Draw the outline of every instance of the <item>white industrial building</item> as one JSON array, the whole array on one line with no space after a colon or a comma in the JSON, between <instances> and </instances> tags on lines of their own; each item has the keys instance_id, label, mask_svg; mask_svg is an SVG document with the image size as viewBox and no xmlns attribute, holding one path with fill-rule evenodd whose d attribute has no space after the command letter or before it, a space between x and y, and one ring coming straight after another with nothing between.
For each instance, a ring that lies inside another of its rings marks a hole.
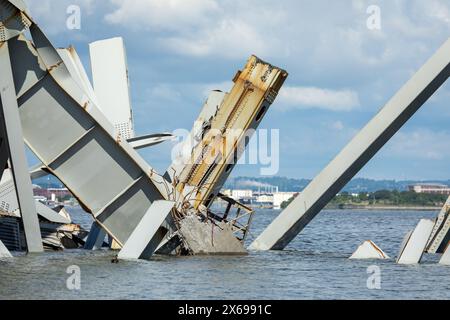
<instances>
[{"instance_id":1,"label":"white industrial building","mask_svg":"<svg viewBox=\"0 0 450 320\"><path fill-rule=\"evenodd\" d=\"M298 193L292 192L278 192L273 194L273 205L274 209L280 209L283 202L287 201L293 197Z\"/></svg>"},{"instance_id":2,"label":"white industrial building","mask_svg":"<svg viewBox=\"0 0 450 320\"><path fill-rule=\"evenodd\" d=\"M265 204L272 205L273 203L273 195L271 194L263 194L256 197L256 202L259 204Z\"/></svg>"},{"instance_id":3,"label":"white industrial building","mask_svg":"<svg viewBox=\"0 0 450 320\"><path fill-rule=\"evenodd\" d=\"M450 187L446 185L442 184L437 184L427 183L425 184L420 184L412 185L408 186L409 191L412 191L416 193L420 193L439 194L443 194L450 195Z\"/></svg>"},{"instance_id":4,"label":"white industrial building","mask_svg":"<svg viewBox=\"0 0 450 320\"><path fill-rule=\"evenodd\" d=\"M236 200L248 198L252 198L253 196L253 191L251 190L243 190L237 189L231 191L231 197Z\"/></svg>"}]
</instances>

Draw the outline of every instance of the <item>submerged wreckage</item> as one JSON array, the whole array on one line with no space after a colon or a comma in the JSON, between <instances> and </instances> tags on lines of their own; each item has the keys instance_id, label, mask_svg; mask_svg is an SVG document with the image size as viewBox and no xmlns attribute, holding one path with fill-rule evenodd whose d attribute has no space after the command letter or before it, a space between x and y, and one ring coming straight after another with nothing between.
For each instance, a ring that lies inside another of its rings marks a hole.
<instances>
[{"instance_id":1,"label":"submerged wreckage","mask_svg":"<svg viewBox=\"0 0 450 320\"><path fill-rule=\"evenodd\" d=\"M121 37L98 41L89 45L93 86L74 48L56 49L32 19L22 0L0 0L0 150L0 256L9 256L8 250L43 251L43 244L48 248L99 248L108 234L110 248L119 250L118 259L149 259L154 253L167 254L246 254L245 243L254 213L252 209L222 194L220 190L247 146L249 139L276 98L288 74L283 70L252 56L242 70L233 79L234 85L230 92L212 91L205 103L188 137L179 147L177 155L165 173L159 174L137 153L137 149L149 147L173 138L172 134L164 133L136 137L134 133L125 50ZM250 246L254 250L282 249L314 218L331 199L379 150L448 78L450 69L450 41L448 41L372 120ZM32 198L31 179L48 174L54 175L72 192L84 210L92 215L94 222L89 233L74 225L61 208L54 210ZM398 261L408 263L418 262L424 251L443 253L449 243L450 221L447 205L435 222L425 222L406 238ZM388 258L374 243L366 242L351 258ZM26 163L24 142L40 161L40 165L30 170ZM218 199L227 204L224 212L215 211L213 204ZM448 263L448 248L442 264ZM32 38L26 38L27 30Z\"/></svg>"}]
</instances>

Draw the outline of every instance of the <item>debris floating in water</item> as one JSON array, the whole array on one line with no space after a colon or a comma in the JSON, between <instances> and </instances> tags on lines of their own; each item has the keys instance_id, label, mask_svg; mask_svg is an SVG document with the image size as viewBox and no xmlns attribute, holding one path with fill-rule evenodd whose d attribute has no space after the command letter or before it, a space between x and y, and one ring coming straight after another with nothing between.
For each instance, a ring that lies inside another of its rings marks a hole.
<instances>
[{"instance_id":1,"label":"debris floating in water","mask_svg":"<svg viewBox=\"0 0 450 320\"><path fill-rule=\"evenodd\" d=\"M369 240L362 243L349 259L389 259L389 256L385 253L373 242Z\"/></svg>"}]
</instances>

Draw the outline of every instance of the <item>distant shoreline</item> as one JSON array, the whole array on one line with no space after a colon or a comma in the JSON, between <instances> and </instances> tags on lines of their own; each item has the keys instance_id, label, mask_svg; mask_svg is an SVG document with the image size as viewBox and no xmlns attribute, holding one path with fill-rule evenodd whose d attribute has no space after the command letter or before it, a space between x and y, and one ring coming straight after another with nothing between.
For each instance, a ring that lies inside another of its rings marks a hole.
<instances>
[{"instance_id":1,"label":"distant shoreline","mask_svg":"<svg viewBox=\"0 0 450 320\"><path fill-rule=\"evenodd\" d=\"M363 206L347 205L337 206L333 205L331 206L327 206L323 209L334 210L373 210L406 211L437 211L441 210L441 207L429 206L387 206L389 205L383 206L379 206L375 205L371 206Z\"/></svg>"}]
</instances>

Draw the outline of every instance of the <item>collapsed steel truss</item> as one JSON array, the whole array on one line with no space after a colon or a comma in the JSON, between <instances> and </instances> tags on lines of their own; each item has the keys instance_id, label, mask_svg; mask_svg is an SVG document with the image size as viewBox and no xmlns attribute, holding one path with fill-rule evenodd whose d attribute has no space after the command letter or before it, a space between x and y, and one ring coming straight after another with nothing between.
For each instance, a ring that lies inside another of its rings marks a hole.
<instances>
[{"instance_id":1,"label":"collapsed steel truss","mask_svg":"<svg viewBox=\"0 0 450 320\"><path fill-rule=\"evenodd\" d=\"M212 203L233 166L228 159L237 159L242 148L241 140L246 138L243 133L235 139L227 139L227 130L238 129L244 132L249 128L256 128L270 105L274 100L287 75L283 70L274 67L254 57L250 59L245 69L236 76L233 89L216 108L217 113L209 119L213 124L211 128L223 130L218 134L211 130L204 131L205 143L211 148L220 148L223 143L233 143L223 152L219 151L213 165L203 161L194 164L195 170L188 166L183 167L180 173L193 172L187 179L176 178L168 182L154 171L135 151L132 144L137 144L132 135L122 130L121 123L112 123L114 119L105 116L107 109L104 86L99 100L89 84L84 70L73 48L56 50L31 18L22 2L2 0L1 48L9 59L3 59L11 68L10 73L16 88L15 95L4 101L18 108L23 128L23 138L34 154L38 157L46 171L57 177L72 193L86 211L92 214L97 225L106 231L124 251L118 256L129 258L150 257L169 232L178 232L178 237L184 238L179 226L186 216L198 216L198 221L205 219L215 224L214 219L226 224L226 219L207 212L204 218L202 209ZM145 136L143 144L157 144L165 135L155 137ZM230 232L235 232L238 224L234 218ZM32 41L25 38L24 30L30 30ZM249 228L248 224L241 230L243 240ZM98 101L105 103L99 109ZM192 152L202 152L200 147Z\"/></svg>"},{"instance_id":2,"label":"collapsed steel truss","mask_svg":"<svg viewBox=\"0 0 450 320\"><path fill-rule=\"evenodd\" d=\"M237 73L231 93L216 91L211 93L179 155L162 176L140 157L135 149L153 145L172 138L169 133L134 137L124 48L121 38L112 39L91 44L91 57L93 64L94 89L91 85L74 48L56 50L38 26L34 23L21 0L0 0L0 52L2 120L0 135L0 171L5 167L9 155L15 179L3 185L6 191L12 186L17 188L16 194L27 236L28 251L39 251L36 212L29 193L29 177L20 143L21 137L40 160L45 171L59 178L95 220L86 247L101 246L106 232L120 250L119 258L148 258L155 252L221 253L228 250L240 251L237 242L242 246L248 234L254 211L219 192L247 145L253 129L257 127L275 99L287 76L285 71L252 56L243 70ZM450 39L439 50L254 242L250 248L260 250L283 249L323 208L332 198L382 147L434 93L450 76ZM443 253L448 243L450 234L448 201L435 223L425 250ZM123 80L109 85L103 74L110 64L98 59L106 51L114 50L118 63L115 67ZM211 227L219 230L218 238L230 243L230 247L198 245L195 232L200 236ZM212 205L217 198L228 203L224 213L214 212ZM107 93L112 85L124 99L115 99ZM39 214L58 219L40 205ZM30 30L32 42L25 37L24 30ZM234 218L231 214L232 206L237 209ZM17 128L13 129L11 123L22 123ZM411 249L406 241L404 251Z\"/></svg>"}]
</instances>

